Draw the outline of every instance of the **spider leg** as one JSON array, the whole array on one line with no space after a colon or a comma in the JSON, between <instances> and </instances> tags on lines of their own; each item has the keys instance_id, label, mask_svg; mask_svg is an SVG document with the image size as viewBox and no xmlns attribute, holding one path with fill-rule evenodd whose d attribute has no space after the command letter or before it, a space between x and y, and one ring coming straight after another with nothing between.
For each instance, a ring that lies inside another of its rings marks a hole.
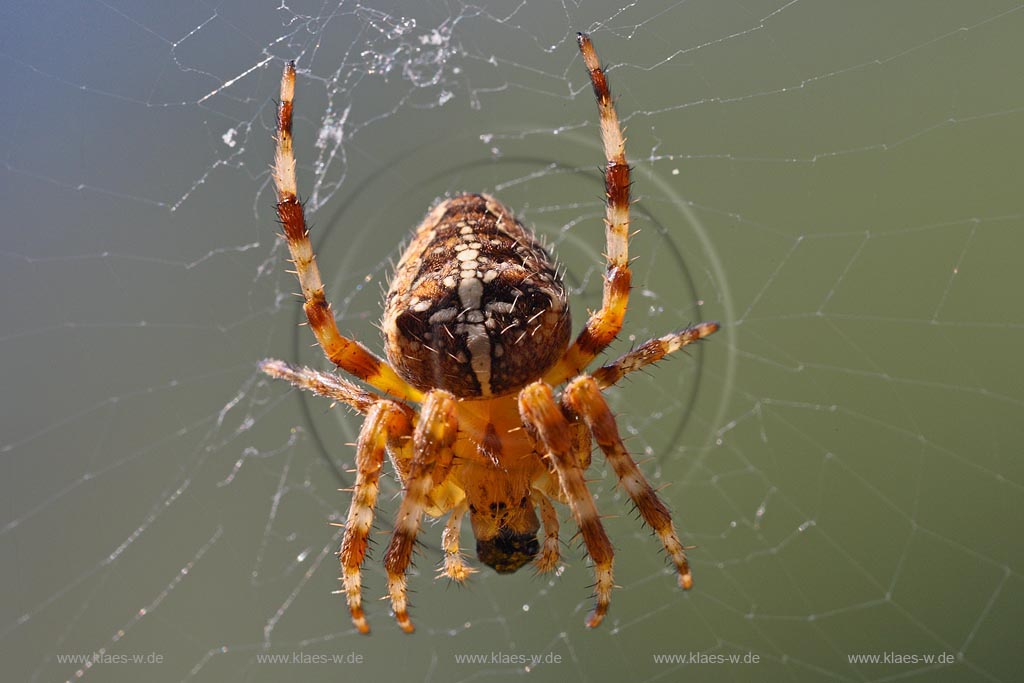
<instances>
[{"instance_id":1,"label":"spider leg","mask_svg":"<svg viewBox=\"0 0 1024 683\"><path fill-rule=\"evenodd\" d=\"M459 542L461 523L464 515L468 509L468 501L464 498L452 511L442 535L442 546L445 554L443 567L439 571L439 576L443 575L454 581L461 583L465 581L469 575L478 571L466 563L460 549Z\"/></svg>"},{"instance_id":2,"label":"spider leg","mask_svg":"<svg viewBox=\"0 0 1024 683\"><path fill-rule=\"evenodd\" d=\"M285 66L282 77L277 122L277 143L272 174L277 194L276 208L306 303L304 307L308 322L326 356L339 367L381 391L400 399L417 402L422 399L422 392L412 387L399 377L390 366L357 342L341 335L326 297L306 225L303 207L297 198L296 179L292 135L292 118L295 77L294 61Z\"/></svg>"},{"instance_id":3,"label":"spider leg","mask_svg":"<svg viewBox=\"0 0 1024 683\"><path fill-rule=\"evenodd\" d=\"M385 449L400 447L399 442L412 434L411 411L406 407L390 400L380 400L368 408L366 418L362 426L357 444L357 474L339 555L342 572L343 589L354 625L363 633L370 632L361 604L361 575L360 568L366 554L368 540L378 493L378 481L384 458Z\"/></svg>"},{"instance_id":4,"label":"spider leg","mask_svg":"<svg viewBox=\"0 0 1024 683\"><path fill-rule=\"evenodd\" d=\"M578 374L603 350L615 339L621 329L628 303L631 278L628 255L630 188L630 169L625 158L625 140L604 73L588 35L577 33L579 47L589 74L598 105L602 143L607 162L605 171L607 267L604 283L602 307L591 315L575 341L544 378L550 384L557 385Z\"/></svg>"},{"instance_id":5,"label":"spider leg","mask_svg":"<svg viewBox=\"0 0 1024 683\"><path fill-rule=\"evenodd\" d=\"M519 409L523 422L535 434L555 469L563 492L583 537L584 544L594 565L596 605L586 620L586 625L592 628L599 625L607 612L613 583L613 549L602 525L593 499L588 489L579 460L574 452L569 421L554 398L551 386L541 381L526 386L519 395Z\"/></svg>"},{"instance_id":6,"label":"spider leg","mask_svg":"<svg viewBox=\"0 0 1024 683\"><path fill-rule=\"evenodd\" d=\"M377 395L366 391L354 384L336 375L305 367L296 367L277 359L267 359L259 363L260 370L274 378L287 380L297 388L310 391L317 395L329 398L344 403L361 414L367 414L373 406L383 399Z\"/></svg>"},{"instance_id":7,"label":"spider leg","mask_svg":"<svg viewBox=\"0 0 1024 683\"><path fill-rule=\"evenodd\" d=\"M703 322L661 337L649 340L611 363L596 370L591 374L602 390L615 384L628 374L660 360L667 355L704 338L717 331L719 327L718 322Z\"/></svg>"},{"instance_id":8,"label":"spider leg","mask_svg":"<svg viewBox=\"0 0 1024 683\"><path fill-rule=\"evenodd\" d=\"M693 582L684 548L675 531L669 510L660 499L625 448L618 431L614 417L600 390L598 382L592 377L585 375L573 380L565 389L562 401L571 413L581 416L592 431L599 446L646 523L654 530L677 569L679 586L684 589L692 588Z\"/></svg>"},{"instance_id":9,"label":"spider leg","mask_svg":"<svg viewBox=\"0 0 1024 683\"><path fill-rule=\"evenodd\" d=\"M557 514L552 502L557 500L563 503L568 503L555 470L549 458L548 462L551 479L545 477L543 482L535 482L532 495L533 503L540 508L540 516L544 532L544 538L540 551L534 563L538 573L550 571L556 568L560 560L559 525ZM585 471L591 464L592 438L588 426L582 421L569 423L570 450L581 471Z\"/></svg>"},{"instance_id":10,"label":"spider leg","mask_svg":"<svg viewBox=\"0 0 1024 683\"><path fill-rule=\"evenodd\" d=\"M544 538L540 552L534 561L534 565L538 573L544 573L554 570L558 565L560 558L559 535L559 524L556 510L545 493L534 488L533 499L540 509L540 515L544 532Z\"/></svg>"},{"instance_id":11,"label":"spider leg","mask_svg":"<svg viewBox=\"0 0 1024 683\"><path fill-rule=\"evenodd\" d=\"M417 425L413 434L413 454L405 484L405 491L396 518L393 535L383 560L388 576L388 590L397 622L405 632L411 633L414 629L407 612L406 575L424 510L429 505L428 496L433 486L433 471L436 464L450 459L450 451L457 435L456 400L452 394L442 390L431 390L425 395Z\"/></svg>"}]
</instances>

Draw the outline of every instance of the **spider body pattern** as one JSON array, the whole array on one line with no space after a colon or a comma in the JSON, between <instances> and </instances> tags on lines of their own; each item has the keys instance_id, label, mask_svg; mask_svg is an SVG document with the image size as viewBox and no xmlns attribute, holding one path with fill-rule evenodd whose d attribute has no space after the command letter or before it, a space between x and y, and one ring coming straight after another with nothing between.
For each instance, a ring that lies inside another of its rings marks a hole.
<instances>
[{"instance_id":1,"label":"spider body pattern","mask_svg":"<svg viewBox=\"0 0 1024 683\"><path fill-rule=\"evenodd\" d=\"M484 194L463 194L440 202L422 221L401 258L385 300L382 325L388 362L340 333L326 299L297 193L291 131L295 68L289 62L282 77L273 176L277 193L277 211L303 293L307 321L328 360L373 389L368 390L340 376L269 359L260 364L264 373L347 405L365 416L356 446L356 477L339 555L342 586L354 626L363 633L370 631L362 605L361 567L365 560L384 460L389 458L404 487L384 560L390 600L397 623L408 633L414 629L408 613L406 575L424 516L448 518L442 534L443 562L438 573L460 583L474 572L460 550L460 525L468 512L480 560L502 574L513 572L531 562L540 573L554 569L560 561L559 520L553 502L568 505L594 569L595 605L585 623L596 628L607 613L613 586L613 550L584 477L595 440L644 522L654 531L676 569L679 587L691 588L692 574L669 512L626 449L602 391L627 375L717 331L717 322L700 323L651 340L588 374L584 371L620 332L628 303L631 277L628 258L630 182L624 139L605 78L588 35L578 33L578 43L597 99L606 164L606 268L601 309L593 311L573 342L567 294L554 261L532 233L499 200Z\"/></svg>"},{"instance_id":2,"label":"spider body pattern","mask_svg":"<svg viewBox=\"0 0 1024 683\"><path fill-rule=\"evenodd\" d=\"M420 225L397 267L386 301L383 322L388 360L404 379L421 390L442 387L460 398L476 399L509 394L539 376L556 362L570 339L571 325L565 289L550 257L529 230L492 196L466 193L440 203Z\"/></svg>"}]
</instances>

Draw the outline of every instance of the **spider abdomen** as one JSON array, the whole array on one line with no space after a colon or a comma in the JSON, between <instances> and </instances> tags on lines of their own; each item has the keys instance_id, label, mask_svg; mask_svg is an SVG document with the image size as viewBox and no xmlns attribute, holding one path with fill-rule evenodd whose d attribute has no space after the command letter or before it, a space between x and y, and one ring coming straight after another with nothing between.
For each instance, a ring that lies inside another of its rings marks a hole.
<instances>
[{"instance_id":1,"label":"spider abdomen","mask_svg":"<svg viewBox=\"0 0 1024 683\"><path fill-rule=\"evenodd\" d=\"M522 225L505 206L489 195L465 194L441 202L422 221L399 262L385 301L383 323L388 359L402 378L419 389L443 388L461 398L500 396L514 392L539 377L557 361L568 344L571 325L565 290L551 258L529 229Z\"/></svg>"}]
</instances>

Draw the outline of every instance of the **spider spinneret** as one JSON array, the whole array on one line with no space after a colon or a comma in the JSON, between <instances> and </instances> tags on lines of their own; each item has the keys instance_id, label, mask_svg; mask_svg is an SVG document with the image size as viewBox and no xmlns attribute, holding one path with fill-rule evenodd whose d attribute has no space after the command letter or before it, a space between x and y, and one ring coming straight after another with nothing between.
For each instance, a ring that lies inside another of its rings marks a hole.
<instances>
[{"instance_id":1,"label":"spider spinneret","mask_svg":"<svg viewBox=\"0 0 1024 683\"><path fill-rule=\"evenodd\" d=\"M647 342L588 375L584 371L620 332L628 303L631 276L628 259L630 179L624 140L603 71L587 34L577 39L598 103L606 162L606 271L601 308L591 314L573 343L566 291L550 255L504 205L487 194L464 194L442 201L423 220L399 262L386 298L382 322L388 363L340 333L326 299L297 194L291 132L295 69L289 62L282 78L273 176L277 193L277 211L303 293L307 320L326 356L340 368L381 393L370 392L339 376L268 359L260 364L265 373L345 404L366 416L356 446L356 477L340 552L343 588L354 625L363 633L370 631L362 607L361 565L365 559L385 454L405 486L384 560L392 609L401 628L411 633L405 578L423 516L449 516L441 538L444 557L439 573L461 583L474 571L463 559L459 543L462 518L469 513L479 559L501 573L511 573L532 561L539 572L553 570L559 562L559 524L553 501L568 505L594 567L596 603L585 624L595 628L607 613L613 582L613 551L584 478L595 440L646 524L653 529L676 568L680 588L692 587L690 569L669 512L625 448L602 391L625 376L717 331L717 322L700 323ZM567 383L558 396L553 388Z\"/></svg>"}]
</instances>

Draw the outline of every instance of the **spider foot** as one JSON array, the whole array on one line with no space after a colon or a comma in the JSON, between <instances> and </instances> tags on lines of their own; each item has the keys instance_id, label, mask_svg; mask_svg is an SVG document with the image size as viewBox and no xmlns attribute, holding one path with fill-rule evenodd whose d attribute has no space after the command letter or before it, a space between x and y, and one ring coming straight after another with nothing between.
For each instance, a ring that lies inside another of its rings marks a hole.
<instances>
[{"instance_id":1,"label":"spider foot","mask_svg":"<svg viewBox=\"0 0 1024 683\"><path fill-rule=\"evenodd\" d=\"M361 606L350 606L350 611L352 622L359 632L363 634L369 634L370 629Z\"/></svg>"},{"instance_id":2,"label":"spider foot","mask_svg":"<svg viewBox=\"0 0 1024 683\"><path fill-rule=\"evenodd\" d=\"M546 537L540 552L534 561L534 565L538 573L544 573L552 571L560 564L560 554L559 543L557 537Z\"/></svg>"},{"instance_id":3,"label":"spider foot","mask_svg":"<svg viewBox=\"0 0 1024 683\"><path fill-rule=\"evenodd\" d=\"M696 546L683 546L680 542L673 526L669 523L656 530L657 534L661 540L664 548L676 567L679 587L684 590L690 590L693 586L693 579L686 555L686 550L691 549Z\"/></svg>"},{"instance_id":4,"label":"spider foot","mask_svg":"<svg viewBox=\"0 0 1024 683\"><path fill-rule=\"evenodd\" d=\"M361 634L368 634L370 630L362 607L361 594L361 576L358 567L343 567L342 579L344 587L336 593L345 593L347 603L353 624Z\"/></svg>"},{"instance_id":5,"label":"spider foot","mask_svg":"<svg viewBox=\"0 0 1024 683\"><path fill-rule=\"evenodd\" d=\"M349 597L348 606L352 622L359 632L363 634L368 634L370 629L363 610L360 600L352 601ZM343 589L334 591L333 594L340 594L348 592Z\"/></svg>"},{"instance_id":6,"label":"spider foot","mask_svg":"<svg viewBox=\"0 0 1024 683\"><path fill-rule=\"evenodd\" d=\"M611 591L614 586L611 567L610 563L607 567L597 566L595 570L596 577L595 590L596 603L594 608L587 616L585 623L588 628L595 628L600 625L608 610L610 602Z\"/></svg>"},{"instance_id":7,"label":"spider foot","mask_svg":"<svg viewBox=\"0 0 1024 683\"><path fill-rule=\"evenodd\" d=\"M404 611L396 614L396 621L403 632L410 634L414 632L415 628L410 619L407 612Z\"/></svg>"},{"instance_id":8,"label":"spider foot","mask_svg":"<svg viewBox=\"0 0 1024 683\"><path fill-rule=\"evenodd\" d=\"M479 570L467 564L461 554L457 553L446 553L443 566L438 569L438 578L444 576L453 581L461 584L465 582L471 574L475 573Z\"/></svg>"},{"instance_id":9,"label":"spider foot","mask_svg":"<svg viewBox=\"0 0 1024 683\"><path fill-rule=\"evenodd\" d=\"M413 633L415 629L412 623L407 610L406 583L404 575L393 576L392 574L388 579L388 591L396 621L401 629L406 633Z\"/></svg>"}]
</instances>

